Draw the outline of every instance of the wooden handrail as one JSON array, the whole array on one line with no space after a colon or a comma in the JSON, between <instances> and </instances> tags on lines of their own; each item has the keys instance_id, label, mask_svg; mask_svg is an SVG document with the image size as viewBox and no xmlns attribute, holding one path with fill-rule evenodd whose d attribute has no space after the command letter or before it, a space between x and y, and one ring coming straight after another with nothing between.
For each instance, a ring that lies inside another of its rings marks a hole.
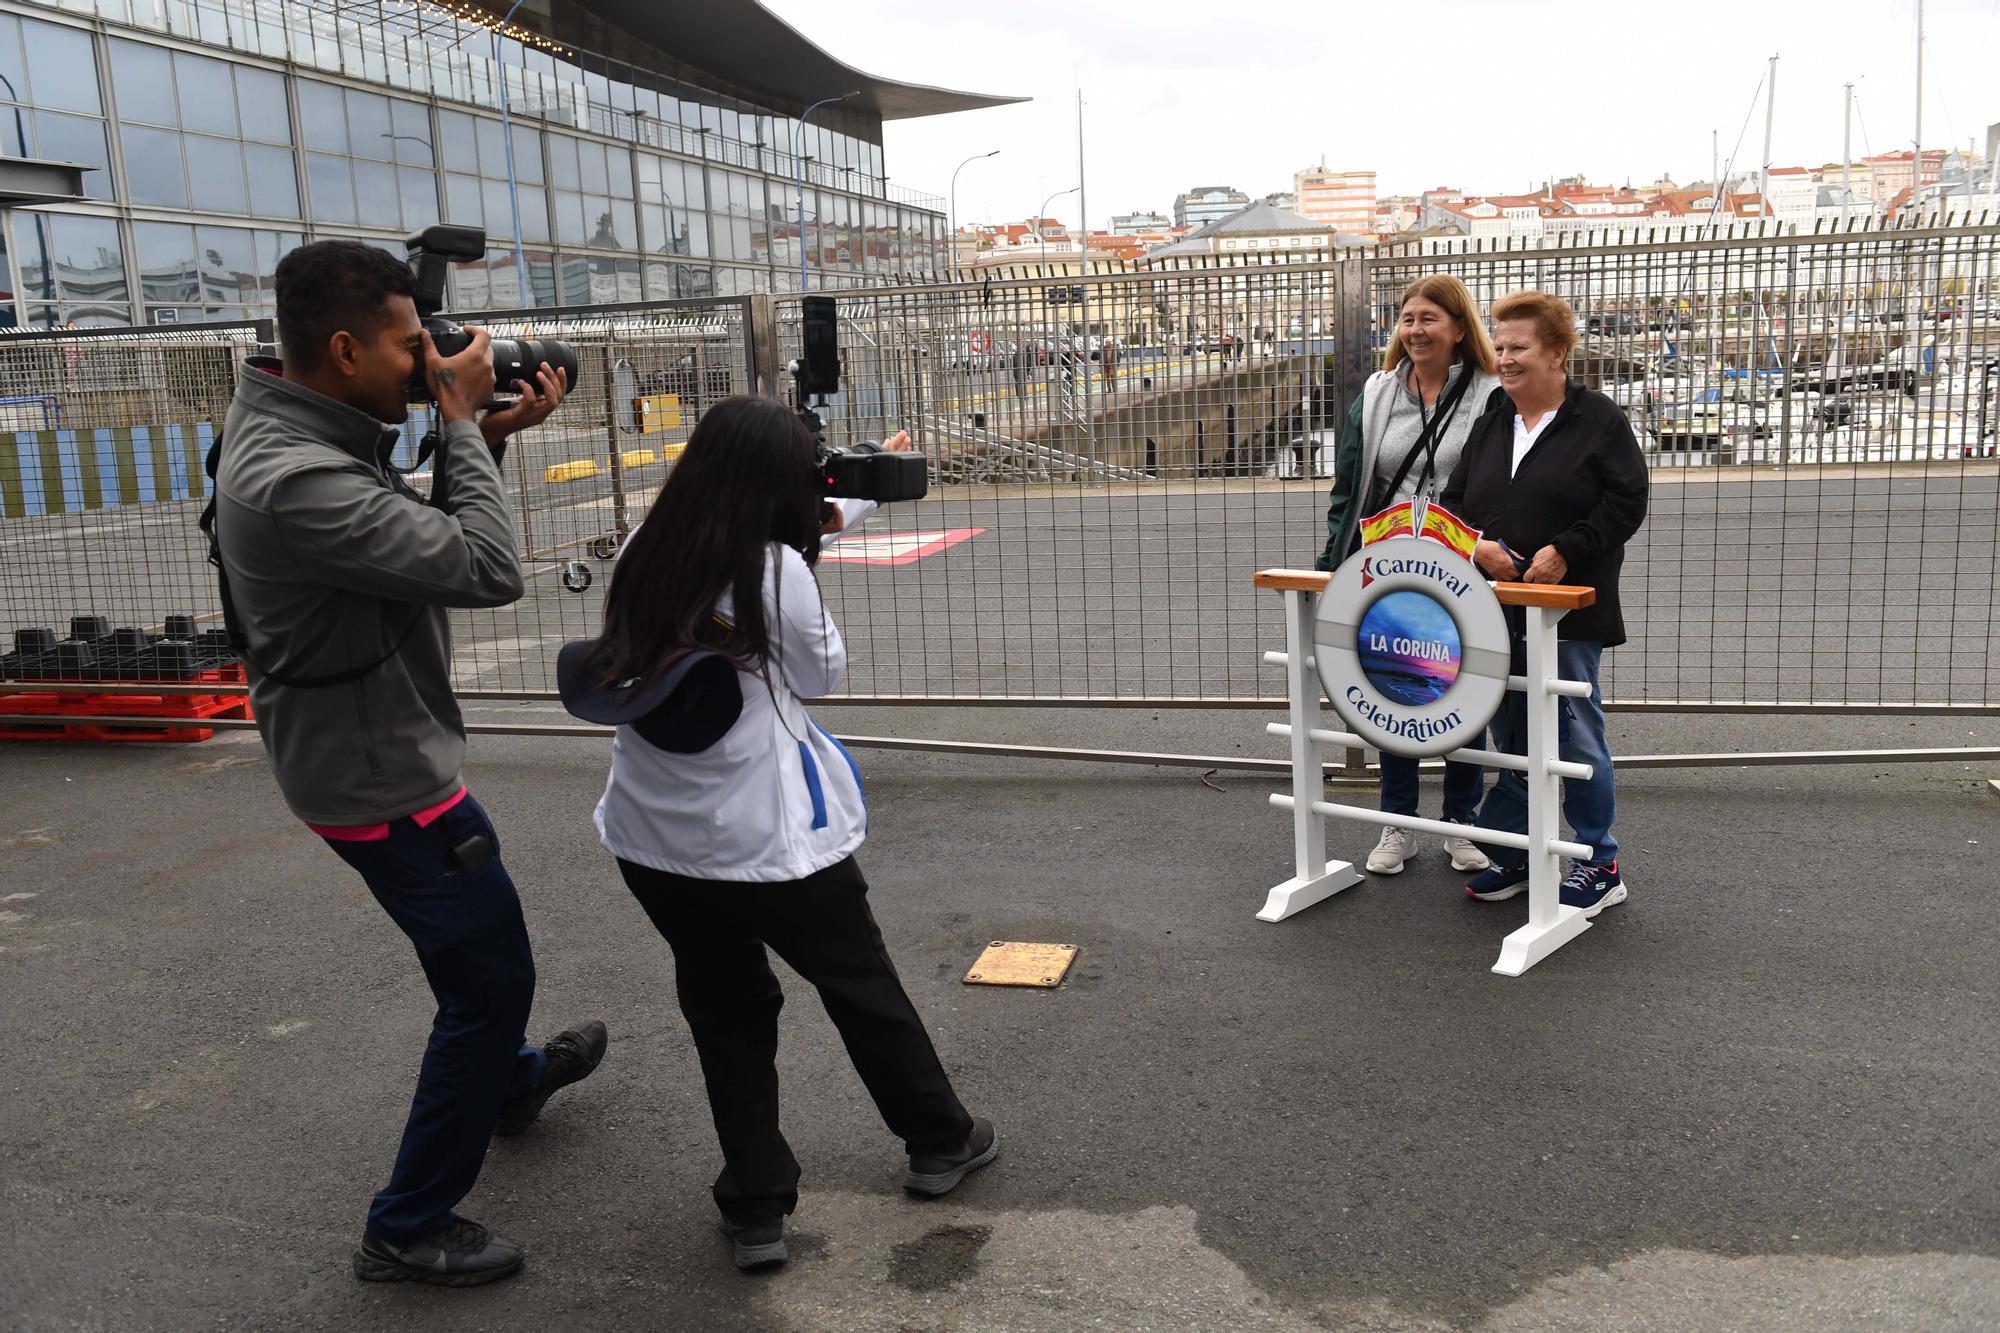
<instances>
[{"instance_id":1,"label":"wooden handrail","mask_svg":"<svg viewBox=\"0 0 2000 1333\"><path fill-rule=\"evenodd\" d=\"M1254 577L1255 586L1260 589L1317 592L1323 591L1330 578L1329 573L1307 570L1271 569L1257 572Z\"/></svg>"},{"instance_id":2,"label":"wooden handrail","mask_svg":"<svg viewBox=\"0 0 2000 1333\"><path fill-rule=\"evenodd\" d=\"M1504 606L1536 606L1550 609L1575 610L1591 606L1596 602L1596 589L1590 586L1537 584L1514 582L1498 582L1493 585L1497 598Z\"/></svg>"},{"instance_id":3,"label":"wooden handrail","mask_svg":"<svg viewBox=\"0 0 2000 1333\"><path fill-rule=\"evenodd\" d=\"M1596 602L1596 590L1590 586L1510 582L1494 583L1494 591L1501 604L1511 606L1536 606L1549 609L1576 610L1591 606ZM1258 589L1322 592L1331 576L1324 572L1279 568L1260 571L1254 575L1254 584Z\"/></svg>"}]
</instances>

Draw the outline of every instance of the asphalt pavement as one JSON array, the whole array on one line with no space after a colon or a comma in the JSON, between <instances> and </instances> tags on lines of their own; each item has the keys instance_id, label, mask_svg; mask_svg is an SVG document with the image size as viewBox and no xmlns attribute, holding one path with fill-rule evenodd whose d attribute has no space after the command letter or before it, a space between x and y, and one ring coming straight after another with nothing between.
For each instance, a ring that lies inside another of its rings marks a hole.
<instances>
[{"instance_id":1,"label":"asphalt pavement","mask_svg":"<svg viewBox=\"0 0 2000 1333\"><path fill-rule=\"evenodd\" d=\"M0 977L8 1039L0 1070L0 1327L31 1329L1481 1330L1990 1329L2000 1325L2000 978L1991 946L2000 774L1957 765L1631 772L1620 778L1629 902L1519 980L1487 970L1524 906L1468 902L1433 845L1399 879L1371 881L1276 926L1253 919L1266 888L1289 872L1289 832L1264 780L1227 774L864 752L873 822L862 856L889 947L967 1102L999 1124L1003 1155L944 1202L914 1202L895 1188L899 1158L813 996L791 977L780 1058L788 1130L806 1173L788 1268L764 1278L734 1271L705 1189L719 1164L696 1062L672 996L672 965L588 828L607 758L603 742L476 737L468 778L497 821L538 952L537 1035L597 1014L613 1031L607 1062L520 1139L496 1144L465 1211L531 1247L520 1278L473 1292L362 1285L346 1269L368 1198L386 1173L431 1011L412 953L351 873L283 811L255 738L241 734L200 745L0 748ZM1992 719L1699 720L1618 716L1613 746L1629 754L1735 741L1756 749L1994 741ZM1270 749L1258 715L1060 714L1076 737L1142 749ZM1079 962L1053 991L967 988L960 978L994 938L1077 944ZM938 720L891 711L827 710L836 729L909 734ZM1010 713L962 724L1046 731L1048 716ZM1334 850L1357 859L1371 838L1336 828Z\"/></svg>"}]
</instances>

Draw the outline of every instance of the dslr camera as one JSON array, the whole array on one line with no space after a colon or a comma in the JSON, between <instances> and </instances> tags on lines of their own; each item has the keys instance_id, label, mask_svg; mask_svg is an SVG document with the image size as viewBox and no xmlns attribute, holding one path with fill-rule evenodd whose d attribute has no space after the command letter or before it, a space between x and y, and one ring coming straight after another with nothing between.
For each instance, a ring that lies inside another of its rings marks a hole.
<instances>
[{"instance_id":1,"label":"dslr camera","mask_svg":"<svg viewBox=\"0 0 2000 1333\"><path fill-rule=\"evenodd\" d=\"M441 356L450 357L464 350L473 339L462 326L442 315L448 273L452 264L484 261L486 255L485 232L479 227L438 223L406 240L409 262L419 290L414 299L418 315ZM578 383L578 361L573 347L554 339L490 339L497 393L515 392L517 382L533 386L539 366L545 361L552 370L566 371L568 388L573 391ZM421 402L431 398L423 367L419 365L409 387L410 402Z\"/></svg>"},{"instance_id":2,"label":"dslr camera","mask_svg":"<svg viewBox=\"0 0 2000 1333\"><path fill-rule=\"evenodd\" d=\"M796 385L797 414L813 435L822 496L871 500L880 503L920 499L927 494L928 459L919 453L886 453L874 444L850 450L834 450L826 444L824 423L813 405L825 407L825 394L839 391L840 365L835 297L809 295L803 298L803 355L792 367Z\"/></svg>"}]
</instances>

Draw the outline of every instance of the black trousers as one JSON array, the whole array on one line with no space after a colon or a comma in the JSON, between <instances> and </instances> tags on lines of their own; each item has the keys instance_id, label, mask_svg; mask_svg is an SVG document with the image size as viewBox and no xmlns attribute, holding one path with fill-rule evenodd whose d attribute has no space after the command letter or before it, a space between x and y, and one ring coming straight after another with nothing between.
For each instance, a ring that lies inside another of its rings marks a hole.
<instances>
[{"instance_id":1,"label":"black trousers","mask_svg":"<svg viewBox=\"0 0 2000 1333\"><path fill-rule=\"evenodd\" d=\"M671 874L619 859L626 884L675 954L677 997L696 1045L725 1164L712 1189L720 1211L734 1222L752 1224L788 1214L796 1207L799 1166L779 1128L778 1081L775 1064L782 993L766 957L766 945L816 989L886 1125L914 1153L946 1153L962 1147L973 1122L957 1098L921 1020L900 983L866 899L867 884L852 856L801 880L769 883L706 880Z\"/></svg>"}]
</instances>

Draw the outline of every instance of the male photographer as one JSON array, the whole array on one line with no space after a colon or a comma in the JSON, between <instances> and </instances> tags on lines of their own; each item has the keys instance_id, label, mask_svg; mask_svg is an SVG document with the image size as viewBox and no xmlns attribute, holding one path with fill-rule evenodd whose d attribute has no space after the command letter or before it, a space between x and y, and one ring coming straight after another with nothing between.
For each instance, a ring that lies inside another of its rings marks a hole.
<instances>
[{"instance_id":1,"label":"male photographer","mask_svg":"<svg viewBox=\"0 0 2000 1333\"><path fill-rule=\"evenodd\" d=\"M524 594L515 535L498 465L507 435L544 421L564 399L568 377L544 364L513 405L484 413L496 379L484 330L460 354L442 358L418 318L415 275L389 255L355 241L320 241L289 253L276 268L277 319L287 363L253 362L241 367L216 470L216 525L225 596L233 605L259 729L290 809L363 877L377 901L413 943L438 1007L390 1182L375 1196L352 1267L360 1279L469 1286L506 1277L522 1265L522 1248L452 1211L474 1184L491 1136L524 1131L553 1092L592 1073L607 1048L604 1024L589 1021L534 1048L523 1041L534 988L533 959L516 890L501 863L494 826L463 785L464 722L450 686L449 607L505 606ZM420 367L442 424L428 501L412 490L388 463Z\"/></svg>"}]
</instances>

